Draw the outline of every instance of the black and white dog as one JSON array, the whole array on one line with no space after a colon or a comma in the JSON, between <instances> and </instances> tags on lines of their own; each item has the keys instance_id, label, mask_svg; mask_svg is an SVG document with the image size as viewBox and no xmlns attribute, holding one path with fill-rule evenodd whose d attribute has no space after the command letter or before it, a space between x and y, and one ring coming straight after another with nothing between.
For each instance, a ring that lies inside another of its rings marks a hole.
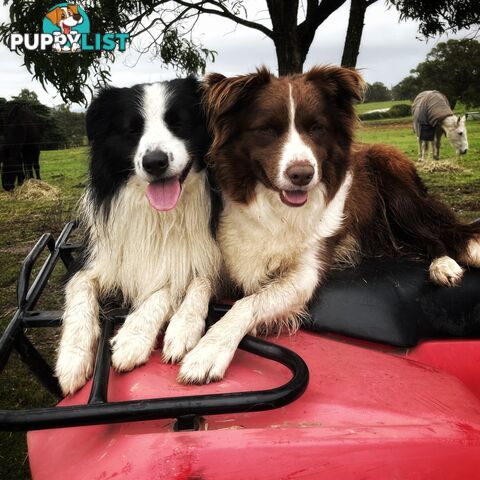
<instances>
[{"instance_id":1,"label":"black and white dog","mask_svg":"<svg viewBox=\"0 0 480 480\"><path fill-rule=\"evenodd\" d=\"M154 348L158 332L168 324L164 340L163 354L166 361L179 362L202 336L210 298L215 288L220 265L220 255L210 231L211 203L208 175L202 161L210 143L200 103L201 95L198 81L194 77L126 88L106 88L94 99L87 113L87 132L91 146L90 180L80 205L81 220L87 236L84 266L68 281L62 334L56 367L56 373L64 393L69 395L81 387L92 374L96 347L99 336L99 300L112 292L119 292L131 311L113 340L112 364L117 371L127 371L146 361Z\"/></svg>"}]
</instances>

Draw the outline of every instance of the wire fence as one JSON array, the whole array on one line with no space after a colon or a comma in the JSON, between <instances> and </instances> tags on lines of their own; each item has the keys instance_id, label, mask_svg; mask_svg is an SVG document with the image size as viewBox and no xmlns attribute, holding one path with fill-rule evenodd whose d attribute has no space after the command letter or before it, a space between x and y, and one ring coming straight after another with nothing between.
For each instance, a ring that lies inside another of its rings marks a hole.
<instances>
[{"instance_id":1,"label":"wire fence","mask_svg":"<svg viewBox=\"0 0 480 480\"><path fill-rule=\"evenodd\" d=\"M45 140L47 141L33 142L28 142L8 143L4 143L0 141L0 147L5 146L16 146L35 145L39 145L37 146L46 145L68 145L68 143L64 141L51 141ZM77 145L73 145L76 146L86 146L86 144L79 144Z\"/></svg>"}]
</instances>

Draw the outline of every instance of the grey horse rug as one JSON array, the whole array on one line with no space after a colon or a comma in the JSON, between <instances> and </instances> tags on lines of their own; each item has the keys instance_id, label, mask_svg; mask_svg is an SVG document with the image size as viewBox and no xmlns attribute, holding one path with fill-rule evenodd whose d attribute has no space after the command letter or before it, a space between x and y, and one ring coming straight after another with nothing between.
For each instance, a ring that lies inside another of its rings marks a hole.
<instances>
[{"instance_id":1,"label":"grey horse rug","mask_svg":"<svg viewBox=\"0 0 480 480\"><path fill-rule=\"evenodd\" d=\"M453 114L447 99L443 94L435 90L424 91L417 95L412 104L413 126L415 132L419 140L429 141L433 141L435 129L445 118Z\"/></svg>"}]
</instances>

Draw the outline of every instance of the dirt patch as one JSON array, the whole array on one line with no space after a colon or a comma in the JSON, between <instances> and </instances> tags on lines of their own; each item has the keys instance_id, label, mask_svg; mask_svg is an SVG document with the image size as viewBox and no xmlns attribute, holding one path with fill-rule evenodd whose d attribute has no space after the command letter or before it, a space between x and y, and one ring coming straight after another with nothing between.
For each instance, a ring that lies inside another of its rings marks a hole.
<instances>
[{"instance_id":1,"label":"dirt patch","mask_svg":"<svg viewBox=\"0 0 480 480\"><path fill-rule=\"evenodd\" d=\"M32 241L21 242L11 246L7 246L0 248L0 253L16 254L20 254L25 256L29 253L36 241L32 240Z\"/></svg>"}]
</instances>

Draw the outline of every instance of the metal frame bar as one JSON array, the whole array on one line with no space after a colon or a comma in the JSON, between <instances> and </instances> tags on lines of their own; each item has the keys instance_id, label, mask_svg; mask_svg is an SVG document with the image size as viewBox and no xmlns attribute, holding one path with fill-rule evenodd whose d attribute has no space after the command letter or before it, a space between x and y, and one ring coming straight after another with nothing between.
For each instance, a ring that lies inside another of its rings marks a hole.
<instances>
[{"instance_id":1,"label":"metal frame bar","mask_svg":"<svg viewBox=\"0 0 480 480\"><path fill-rule=\"evenodd\" d=\"M247 335L240 344L241 349L285 365L292 373L291 379L281 386L268 390L139 400L135 401L111 402L107 400L110 365L110 339L115 325L122 322L126 316L121 312L112 312L103 318L102 331L97 352L90 396L86 405L15 410L0 410L0 431L15 431L56 428L171 418L176 418L176 429L195 429L196 416L274 409L292 402L302 394L308 385L309 373L305 362L295 353L283 347ZM24 328L38 328L59 327L63 311L33 311L59 259L68 270L74 262L72 253L79 247L66 242L77 225L75 221L66 224L56 242L51 234L44 234L26 257L20 272L17 291L18 308L0 340L0 374L4 368L13 348L17 350L22 360L32 371L44 387L57 397L61 399L61 391L52 368L35 348L24 333ZM47 248L50 253L34 280L30 282L33 267L40 256ZM219 319L228 309L227 305L213 305L209 314L209 320Z\"/></svg>"}]
</instances>

